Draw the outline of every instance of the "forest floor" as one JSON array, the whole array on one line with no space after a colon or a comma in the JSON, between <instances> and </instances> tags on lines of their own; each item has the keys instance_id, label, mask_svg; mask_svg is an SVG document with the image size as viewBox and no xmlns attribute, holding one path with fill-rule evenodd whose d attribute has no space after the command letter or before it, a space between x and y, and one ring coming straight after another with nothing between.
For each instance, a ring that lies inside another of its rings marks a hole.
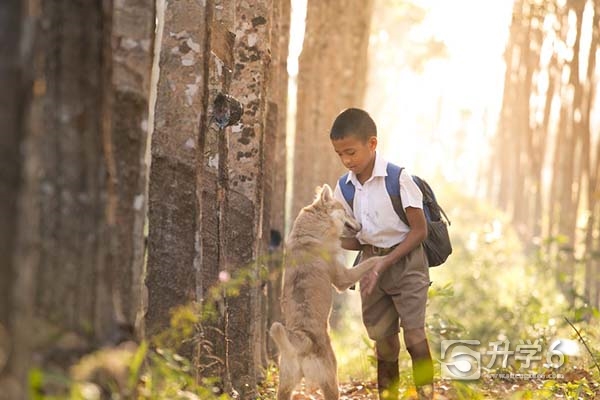
<instances>
[{"instance_id":1,"label":"forest floor","mask_svg":"<svg viewBox=\"0 0 600 400\"><path fill-rule=\"evenodd\" d=\"M475 381L458 381L437 379L435 383L435 400L508 399L600 399L600 382L595 381L591 373L581 369L573 369L568 371L563 371L561 379L555 380L510 378L506 379L498 379L485 375ZM376 381L371 381L340 382L340 400L378 400ZM323 398L321 392L315 388L310 388L302 383L293 394L292 400L319 400ZM261 400L276 399L276 383L272 382L261 389ZM413 386L401 390L400 400L417 399Z\"/></svg>"}]
</instances>

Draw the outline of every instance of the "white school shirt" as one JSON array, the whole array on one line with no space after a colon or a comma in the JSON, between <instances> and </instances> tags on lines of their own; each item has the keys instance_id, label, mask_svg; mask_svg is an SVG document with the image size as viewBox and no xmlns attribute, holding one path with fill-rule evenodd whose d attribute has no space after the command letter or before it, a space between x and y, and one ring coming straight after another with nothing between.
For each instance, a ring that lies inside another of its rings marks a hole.
<instances>
[{"instance_id":1,"label":"white school shirt","mask_svg":"<svg viewBox=\"0 0 600 400\"><path fill-rule=\"evenodd\" d=\"M368 244L383 248L389 248L403 241L411 228L403 222L395 211L385 185L385 176L387 176L387 161L376 152L372 175L363 185L359 182L355 174L350 170L346 182L350 181L354 184L355 190L353 209L348 206L342 194L338 180L334 193L335 198L343 204L347 212L354 216L357 221L362 225L362 230L355 236L361 244ZM403 206L406 210L407 207L422 208L422 193L408 172L404 168L400 175L400 194Z\"/></svg>"}]
</instances>

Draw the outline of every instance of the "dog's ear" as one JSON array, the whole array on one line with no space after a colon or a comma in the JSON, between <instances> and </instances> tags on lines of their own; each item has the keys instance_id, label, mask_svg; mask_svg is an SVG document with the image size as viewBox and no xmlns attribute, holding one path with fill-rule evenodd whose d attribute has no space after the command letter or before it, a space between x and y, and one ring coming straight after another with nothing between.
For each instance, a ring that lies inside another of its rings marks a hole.
<instances>
[{"instance_id":1,"label":"dog's ear","mask_svg":"<svg viewBox=\"0 0 600 400\"><path fill-rule=\"evenodd\" d=\"M333 194L331 189L329 185L328 184L324 184L321 189L320 194L320 200L323 202L329 202L333 200Z\"/></svg>"},{"instance_id":2,"label":"dog's ear","mask_svg":"<svg viewBox=\"0 0 600 400\"><path fill-rule=\"evenodd\" d=\"M314 196L313 203L319 202L321 197L322 187L320 186L315 186L314 191Z\"/></svg>"}]
</instances>

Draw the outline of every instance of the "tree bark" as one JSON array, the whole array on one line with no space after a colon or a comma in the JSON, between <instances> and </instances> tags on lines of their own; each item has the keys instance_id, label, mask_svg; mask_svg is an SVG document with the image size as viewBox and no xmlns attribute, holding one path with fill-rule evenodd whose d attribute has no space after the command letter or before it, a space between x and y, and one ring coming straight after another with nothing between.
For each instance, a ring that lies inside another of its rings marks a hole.
<instances>
[{"instance_id":1,"label":"tree bark","mask_svg":"<svg viewBox=\"0 0 600 400\"><path fill-rule=\"evenodd\" d=\"M14 262L16 238L19 193L21 189L24 164L20 152L24 140L23 123L23 108L26 97L24 74L21 68L24 64L19 53L19 46L22 23L23 6L19 0L9 0L0 3L0 85L3 89L0 93L0 125L4 131L0 138L0 199L0 220L3 221L0 227L0 296L0 399L20 398L19 383L12 374L13 341L11 337L14 331L11 321L16 317L12 296L16 278L19 272Z\"/></svg>"},{"instance_id":2,"label":"tree bark","mask_svg":"<svg viewBox=\"0 0 600 400\"><path fill-rule=\"evenodd\" d=\"M195 265L199 206L198 200L197 165L201 157L198 151L198 138L201 118L206 112L205 98L201 94L207 84L205 74L208 61L205 50L209 20L207 16L207 7L193 0L166 2L159 65L160 71L154 115L154 131L152 135L148 218L149 222L148 253L146 283L148 290L148 308L145 320L146 335L151 336L160 332L169 326L170 312L175 308L198 300L196 281L201 278ZM183 353L191 358L192 348L188 346Z\"/></svg>"},{"instance_id":3,"label":"tree bark","mask_svg":"<svg viewBox=\"0 0 600 400\"><path fill-rule=\"evenodd\" d=\"M212 309L211 319L201 319L197 340L200 344L195 352L198 378L219 377L226 392L237 391L244 397L252 396L265 359L266 297L260 285L269 230L270 200L274 153L266 150L267 143L274 148L275 130L267 140L267 115L277 122L281 94L270 109L268 93L272 28L279 15L271 11L271 1L257 0L253 2L209 1L203 6L191 1L166 4L157 96L155 130L152 142L152 162L149 195L149 249L147 282L149 299L146 321L148 334L158 333L168 326L170 309L191 302L199 302L205 310ZM245 106L241 121L228 124L215 100L224 93L239 101ZM249 276L236 295L230 295L215 286L228 282L228 274L233 278ZM192 348L183 348L184 354L191 355Z\"/></svg>"},{"instance_id":4,"label":"tree bark","mask_svg":"<svg viewBox=\"0 0 600 400\"><path fill-rule=\"evenodd\" d=\"M220 94L229 93L234 65L234 41L233 24L236 6L231 2L207 3L210 25L205 53L208 58L204 73L208 78L207 85L202 94L209 110L202 117L200 132L199 151L202 157L197 176L198 194L200 207L197 223L200 230L197 238L198 252L194 263L201 272L196 281L198 297L203 307L215 307L218 312L208 319L203 320L200 327L199 366L198 373L199 377L215 377L220 379L219 386L231 390L231 375L227 365L227 343L226 330L227 312L223 298L211 298L210 293L214 286L220 284L219 273L226 270L225 261L226 250L229 245L226 235L226 218L229 188L228 169L229 139L231 128L220 129L214 122L214 100Z\"/></svg>"},{"instance_id":5,"label":"tree bark","mask_svg":"<svg viewBox=\"0 0 600 400\"><path fill-rule=\"evenodd\" d=\"M14 265L20 265L13 286L11 335L14 341L10 370L23 390L27 370L36 365L44 367L66 367L74 356L119 337L121 324L132 324L138 304L130 293L141 268L142 223L143 209L132 216L136 196L143 193L145 173L141 160L147 135L142 126L147 113L147 97L151 55L150 51L154 21L152 1L121 2L115 7L112 2L90 5L61 1L49 2L29 2L23 9L23 20L27 27L20 43L25 52L21 74L33 85L21 87L16 99L26 99L24 112L14 114L24 119L14 127L21 129L22 147L21 157L22 183L12 234L14 238ZM130 287L118 285L123 279Z\"/></svg>"},{"instance_id":6,"label":"tree bark","mask_svg":"<svg viewBox=\"0 0 600 400\"><path fill-rule=\"evenodd\" d=\"M227 360L233 387L244 398L255 396L255 385L261 372L260 361L263 350L256 340L261 335L260 330L264 328L266 315L259 313L267 299L261 289L261 275L266 267L264 256L268 238L263 234L269 226L265 218L269 210L265 209L265 166L270 163L265 152L266 131L267 91L269 79L272 20L271 16L272 0L256 0L252 1L236 1L234 28L236 33L234 59L235 65L230 91L231 95L240 100L244 107L241 123L232 129L229 143L228 168L229 189L226 206L225 234L228 245L225 251L224 266L234 275L245 273L250 278L237 296L226 298L227 316L226 334L228 339Z\"/></svg>"},{"instance_id":7,"label":"tree bark","mask_svg":"<svg viewBox=\"0 0 600 400\"><path fill-rule=\"evenodd\" d=\"M268 264L269 270L267 316L265 335L273 321L282 321L280 303L282 283L282 267L281 262L283 239L286 231L285 210L285 205L287 157L286 143L287 121L287 99L288 83L287 62L290 30L291 4L290 0L274 0L272 13L273 27L272 37L271 68L268 97L266 140L265 148L272 153L265 159L272 159L272 166L264 172L271 177L266 179L270 194L265 191L265 207L270 213L269 218L269 232L265 232L268 236ZM268 357L273 358L277 351L275 344L267 335L266 340Z\"/></svg>"},{"instance_id":8,"label":"tree bark","mask_svg":"<svg viewBox=\"0 0 600 400\"><path fill-rule=\"evenodd\" d=\"M139 321L145 248L144 241L144 227L146 218L148 165L146 161L149 133L149 109L155 21L155 2L151 0L122 0L114 3L112 29L109 44L111 51L112 124L107 126L111 142L105 141L104 153L109 174L107 219L111 253L110 263L114 265L112 280L114 284L112 301L119 322L133 326Z\"/></svg>"},{"instance_id":9,"label":"tree bark","mask_svg":"<svg viewBox=\"0 0 600 400\"><path fill-rule=\"evenodd\" d=\"M14 235L16 228L17 203L23 166L19 151L23 139L22 124L22 118L24 95L21 85L22 74L20 68L19 42L22 18L22 6L19 0L10 0L0 3L0 79L1 85L4 89L0 92L0 124L3 128L3 133L0 137L0 196L3 200L0 204L0 218L3 222L0 228L0 274L3 278L0 282L0 323L1 329L7 328L10 320L12 299L10 295L14 277L13 263ZM0 352L7 349L0 348Z\"/></svg>"},{"instance_id":10,"label":"tree bark","mask_svg":"<svg viewBox=\"0 0 600 400\"><path fill-rule=\"evenodd\" d=\"M594 15L592 21L592 36L587 61L587 69L585 87L585 105L582 111L582 121L583 127L582 148L583 152L582 163L583 175L587 177L586 185L587 193L587 207L589 212L584 242L585 246L584 256L585 268L584 297L590 306L597 308L600 304L600 295L598 287L600 269L598 260L600 252L600 248L594 234L597 230L600 217L599 203L596 198L600 189L598 185L600 162L600 142L593 143L592 134L591 117L592 107L596 98L594 89L597 83L595 78L596 62L596 56L600 39L600 1L596 0L594 4Z\"/></svg>"}]
</instances>

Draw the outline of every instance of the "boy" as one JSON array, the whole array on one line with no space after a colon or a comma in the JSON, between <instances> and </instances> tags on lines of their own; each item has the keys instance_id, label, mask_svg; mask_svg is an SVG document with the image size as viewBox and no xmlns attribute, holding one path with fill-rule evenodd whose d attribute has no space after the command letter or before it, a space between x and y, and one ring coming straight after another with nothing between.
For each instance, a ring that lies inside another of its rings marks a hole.
<instances>
[{"instance_id":1,"label":"boy","mask_svg":"<svg viewBox=\"0 0 600 400\"><path fill-rule=\"evenodd\" d=\"M377 131L375 123L366 111L350 107L337 116L330 131L330 138L334 149L349 172L348 177L343 184L354 185L355 193L352 207L345 202L338 181L334 195L362 225L362 230L354 237L341 239L344 249L361 251L361 260L380 255L386 255L360 282L363 323L370 338L374 340L377 360L377 380L380 399L398 399L398 360L400 345L398 334L402 325L404 341L412 361L413 377L420 399L433 399L433 363L424 327L427 296L430 281L427 261L421 242L427 237L427 226L422 207L422 193L404 169L400 176L400 195L409 225L404 224L394 210L385 186L386 162L377 151Z\"/></svg>"}]
</instances>

